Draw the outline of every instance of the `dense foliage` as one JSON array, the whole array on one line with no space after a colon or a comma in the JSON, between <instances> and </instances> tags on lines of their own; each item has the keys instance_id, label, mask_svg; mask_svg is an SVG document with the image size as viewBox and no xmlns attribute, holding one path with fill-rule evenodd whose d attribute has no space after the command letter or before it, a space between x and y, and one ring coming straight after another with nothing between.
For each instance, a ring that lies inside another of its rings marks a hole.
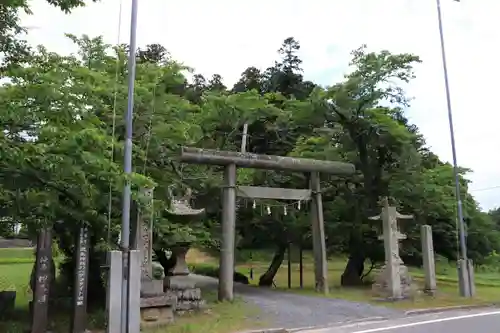
<instances>
[{"instance_id":1,"label":"dense foliage","mask_svg":"<svg viewBox=\"0 0 500 333\"><path fill-rule=\"evenodd\" d=\"M131 178L135 199L141 186L155 186L155 246L158 253L181 241L216 248L219 237L221 169L182 164L176 160L179 146L185 145L237 151L241 145L243 124L248 123L249 136L247 150L256 153L345 161L355 164L357 173L351 178L323 177L322 181L327 241L329 253L346 255L349 259L342 280L345 285L361 284L365 260L381 261L383 254L377 235L380 226L366 218L379 212L379 198L386 195L402 212L415 214L415 221L402 226L409 236L402 248L407 262L418 264L420 260L419 225L425 223L433 226L436 252L453 261L457 256L456 209L452 168L429 150L419 129L404 116L411 103L403 88L414 76L412 67L420 61L416 55L369 51L364 46L352 52L351 70L341 82L325 88L305 79L298 54L299 42L291 37L285 40L273 65L264 70L248 66L233 87L226 87L218 73L207 79L172 58L163 46L155 44L137 50L137 73L135 95L133 174ZM53 53L41 46L30 50L19 37L18 9L28 9L24 1L11 1L0 6L0 53L1 57L0 120L3 130L0 136L0 197L3 220L0 233L9 235L15 222L21 222L32 236L41 225L54 225L59 246L68 258L72 258L74 229L83 222L92 227L92 277L99 282L104 249L116 246L121 215L121 204L124 117L127 101L127 45L112 47L99 38L68 36L78 47L79 53L68 56ZM252 203L238 202L238 248L276 247L276 255L268 273L260 279L263 285L269 284L289 242L311 247L309 220L305 209L279 202L257 202L258 209L252 209ZM462 196L466 218L470 255L479 265L500 251L499 213L483 214L468 191L468 183L464 176L468 170L461 169ZM298 188L307 186L306 175L253 170L238 170L238 183ZM169 204L171 189L182 190L193 189L195 206L207 208L206 217L189 221L174 219L163 213ZM48 1L66 11L82 3L75 0ZM101 283L90 283L91 289L99 295ZM61 269L69 275L71 259ZM261 210L269 205L272 209L269 215Z\"/></svg>"}]
</instances>

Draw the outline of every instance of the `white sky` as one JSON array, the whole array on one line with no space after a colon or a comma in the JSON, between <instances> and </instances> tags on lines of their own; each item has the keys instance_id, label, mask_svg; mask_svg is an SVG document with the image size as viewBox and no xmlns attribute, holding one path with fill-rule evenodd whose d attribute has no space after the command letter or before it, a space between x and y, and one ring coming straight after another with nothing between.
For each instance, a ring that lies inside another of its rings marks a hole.
<instances>
[{"instance_id":1,"label":"white sky","mask_svg":"<svg viewBox=\"0 0 500 333\"><path fill-rule=\"evenodd\" d=\"M335 83L346 70L350 51L365 43L373 50L387 49L393 52L412 52L422 57L423 63L417 67L417 77L407 92L416 98L408 114L425 135L430 146L443 159L451 161L450 140L443 81L435 0L257 0L249 1L215 0L139 0L138 44L160 43L168 49L175 59L182 61L204 75L221 74L228 85L234 83L244 69L251 65L262 68L268 67L277 57L276 51L286 37L293 36L301 43L306 77L322 84ZM450 0L441 0L448 61L458 160L459 165L471 168L472 192L485 210L500 205L500 189L478 190L500 185L500 173L496 168L500 163L500 154L495 152L500 142L498 103L489 100L497 94L496 78L500 77L500 68L490 59L500 47L500 0L464 0L460 3ZM31 27L28 38L31 43L45 45L51 50L67 54L75 50L70 41L66 40L62 33L85 34L92 36L103 35L108 43L115 44L118 40L119 12L120 0L106 0L75 11L72 15L67 16L48 6L44 0L32 0L34 15L23 19L24 26ZM124 0L120 42L129 42L130 0Z\"/></svg>"}]
</instances>

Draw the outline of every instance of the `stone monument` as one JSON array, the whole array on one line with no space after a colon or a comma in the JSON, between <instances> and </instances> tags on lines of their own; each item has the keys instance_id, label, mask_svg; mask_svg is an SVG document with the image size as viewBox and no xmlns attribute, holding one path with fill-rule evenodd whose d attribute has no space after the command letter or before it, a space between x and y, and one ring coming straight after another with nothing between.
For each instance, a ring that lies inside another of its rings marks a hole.
<instances>
[{"instance_id":1,"label":"stone monument","mask_svg":"<svg viewBox=\"0 0 500 333\"><path fill-rule=\"evenodd\" d=\"M432 227L428 225L422 225L421 228L422 253L423 259L423 264L425 276L424 290L425 294L434 295L436 291L436 279L435 264L433 243L432 232Z\"/></svg>"},{"instance_id":2,"label":"stone monument","mask_svg":"<svg viewBox=\"0 0 500 333\"><path fill-rule=\"evenodd\" d=\"M179 243L171 248L172 255L175 259L175 266L165 273L165 277L163 282L164 288L174 293L177 298L176 312L180 314L186 311L197 310L204 305L204 301L202 300L200 288L196 288L196 282L188 277L190 272L186 262L186 255L189 249L189 243ZM183 196L177 199L172 196L171 205L168 213L175 218L185 221L200 215L204 213L205 209L193 209L190 204L192 194L191 189L188 188Z\"/></svg>"},{"instance_id":3,"label":"stone monument","mask_svg":"<svg viewBox=\"0 0 500 333\"><path fill-rule=\"evenodd\" d=\"M51 289L55 282L55 267L52 252L52 229L50 226L39 231L37 238L36 251L36 258L34 268L32 271L30 281L30 286L33 293L33 299L30 301L29 306L31 317L31 333L45 333L49 324L48 319L49 297Z\"/></svg>"},{"instance_id":4,"label":"stone monument","mask_svg":"<svg viewBox=\"0 0 500 333\"><path fill-rule=\"evenodd\" d=\"M399 240L406 239L406 235L400 232L397 219L412 219L413 215L403 215L396 211L396 207L389 206L388 198L384 197L382 201L383 205L381 214L370 218L372 220L382 220L383 234L378 238L384 241L385 259L385 263L375 281L372 288L375 294L384 298L396 300L406 298L411 295L411 277L409 276L408 269L404 264L399 254Z\"/></svg>"},{"instance_id":5,"label":"stone monument","mask_svg":"<svg viewBox=\"0 0 500 333\"><path fill-rule=\"evenodd\" d=\"M146 328L162 326L171 323L174 319L174 313L177 302L177 298L173 292L164 291L163 282L161 279L157 279L153 276L152 259L152 244L153 238L152 225L154 212L153 205L153 189L143 189L141 192L141 200L142 208L138 210L135 238L135 247L141 251L141 280L140 303L141 327Z\"/></svg>"}]
</instances>

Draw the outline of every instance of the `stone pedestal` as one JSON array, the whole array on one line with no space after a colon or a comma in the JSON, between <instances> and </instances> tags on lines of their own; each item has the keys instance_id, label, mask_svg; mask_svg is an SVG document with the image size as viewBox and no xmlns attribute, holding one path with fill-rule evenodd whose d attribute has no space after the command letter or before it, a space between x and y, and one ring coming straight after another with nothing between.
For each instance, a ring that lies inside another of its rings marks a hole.
<instances>
[{"instance_id":1,"label":"stone pedestal","mask_svg":"<svg viewBox=\"0 0 500 333\"><path fill-rule=\"evenodd\" d=\"M164 292L163 281L143 278L141 282L141 328L154 328L169 324L174 321L174 313L177 302L177 298L174 292Z\"/></svg>"},{"instance_id":2,"label":"stone pedestal","mask_svg":"<svg viewBox=\"0 0 500 333\"><path fill-rule=\"evenodd\" d=\"M151 328L155 328L170 324L174 321L174 313L176 308L177 300L175 293L169 292L164 293L163 291L155 295L151 294L147 295L141 295L140 309L141 315L141 329Z\"/></svg>"},{"instance_id":3,"label":"stone pedestal","mask_svg":"<svg viewBox=\"0 0 500 333\"><path fill-rule=\"evenodd\" d=\"M192 311L202 309L205 303L201 296L201 289L196 287L196 283L188 276L167 276L164 280L164 285L168 290L176 295L177 299L176 312L180 314L187 311Z\"/></svg>"},{"instance_id":4,"label":"stone pedestal","mask_svg":"<svg viewBox=\"0 0 500 333\"><path fill-rule=\"evenodd\" d=\"M190 272L186 262L186 255L189 249L189 246L180 246L172 248L172 255L176 257L176 265L169 271L164 279L163 284L164 288L169 291L174 293L177 298L176 311L179 315L187 311L199 310L205 304L201 296L201 289L196 287L196 282L189 277Z\"/></svg>"},{"instance_id":5,"label":"stone pedestal","mask_svg":"<svg viewBox=\"0 0 500 333\"><path fill-rule=\"evenodd\" d=\"M373 285L372 286L372 290L375 295L382 298L389 299L394 299L393 298L390 282L391 284L391 279L389 270L387 269L387 265L384 265L380 272L377 276ZM411 297L412 293L412 280L409 274L408 269L404 264L398 264L401 290L401 298L403 299Z\"/></svg>"},{"instance_id":6,"label":"stone pedestal","mask_svg":"<svg viewBox=\"0 0 500 333\"><path fill-rule=\"evenodd\" d=\"M177 304L177 297L175 293L170 291L164 292L163 280L155 280L146 278L141 281L141 298L140 302L141 324L141 328L154 328L169 324L174 321L174 314Z\"/></svg>"},{"instance_id":7,"label":"stone pedestal","mask_svg":"<svg viewBox=\"0 0 500 333\"><path fill-rule=\"evenodd\" d=\"M142 278L141 281L141 297L145 297L153 295L154 296L161 294L164 292L163 285L163 281L161 280L156 280L148 278Z\"/></svg>"}]
</instances>

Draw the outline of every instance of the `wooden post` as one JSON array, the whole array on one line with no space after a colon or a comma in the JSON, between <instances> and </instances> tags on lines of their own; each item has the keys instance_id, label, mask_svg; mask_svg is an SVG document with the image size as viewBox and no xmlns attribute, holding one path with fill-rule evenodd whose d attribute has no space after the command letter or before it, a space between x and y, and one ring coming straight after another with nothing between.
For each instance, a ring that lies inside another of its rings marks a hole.
<instances>
[{"instance_id":1,"label":"wooden post","mask_svg":"<svg viewBox=\"0 0 500 333\"><path fill-rule=\"evenodd\" d=\"M322 203L322 198L320 190L320 180L318 172L311 172L311 188L313 196L311 211L313 243L313 248L315 264L315 288L317 292L328 294L329 291L327 275L327 267L326 248L324 227Z\"/></svg>"},{"instance_id":2,"label":"wooden post","mask_svg":"<svg viewBox=\"0 0 500 333\"><path fill-rule=\"evenodd\" d=\"M74 277L73 306L73 310L71 324L71 333L82 333L86 332L87 320L87 295L88 275L89 253L89 238L87 226L83 225L79 228L76 239L75 261L76 267Z\"/></svg>"},{"instance_id":3,"label":"wooden post","mask_svg":"<svg viewBox=\"0 0 500 333\"><path fill-rule=\"evenodd\" d=\"M291 259L291 243L288 243L288 256L287 261L288 265L287 269L288 277L288 289L291 289L292 271L291 266L292 266Z\"/></svg>"},{"instance_id":4,"label":"wooden post","mask_svg":"<svg viewBox=\"0 0 500 333\"><path fill-rule=\"evenodd\" d=\"M300 282L299 282L301 290L302 288L303 290L303 247L301 242L299 250L299 278Z\"/></svg>"},{"instance_id":5,"label":"wooden post","mask_svg":"<svg viewBox=\"0 0 500 333\"><path fill-rule=\"evenodd\" d=\"M48 311L50 287L50 283L54 277L51 276L52 267L52 230L49 228L45 228L38 234L36 255L34 289L32 305L33 312L32 317L31 333L44 333L47 331L48 321Z\"/></svg>"},{"instance_id":6,"label":"wooden post","mask_svg":"<svg viewBox=\"0 0 500 333\"><path fill-rule=\"evenodd\" d=\"M220 268L219 277L218 298L220 302L225 300L232 301L233 299L233 289L234 283L233 279L234 271L235 230L235 220L236 214L235 210L236 200L236 167L233 163L225 167L224 177L223 202L222 227L222 238L220 254Z\"/></svg>"}]
</instances>

